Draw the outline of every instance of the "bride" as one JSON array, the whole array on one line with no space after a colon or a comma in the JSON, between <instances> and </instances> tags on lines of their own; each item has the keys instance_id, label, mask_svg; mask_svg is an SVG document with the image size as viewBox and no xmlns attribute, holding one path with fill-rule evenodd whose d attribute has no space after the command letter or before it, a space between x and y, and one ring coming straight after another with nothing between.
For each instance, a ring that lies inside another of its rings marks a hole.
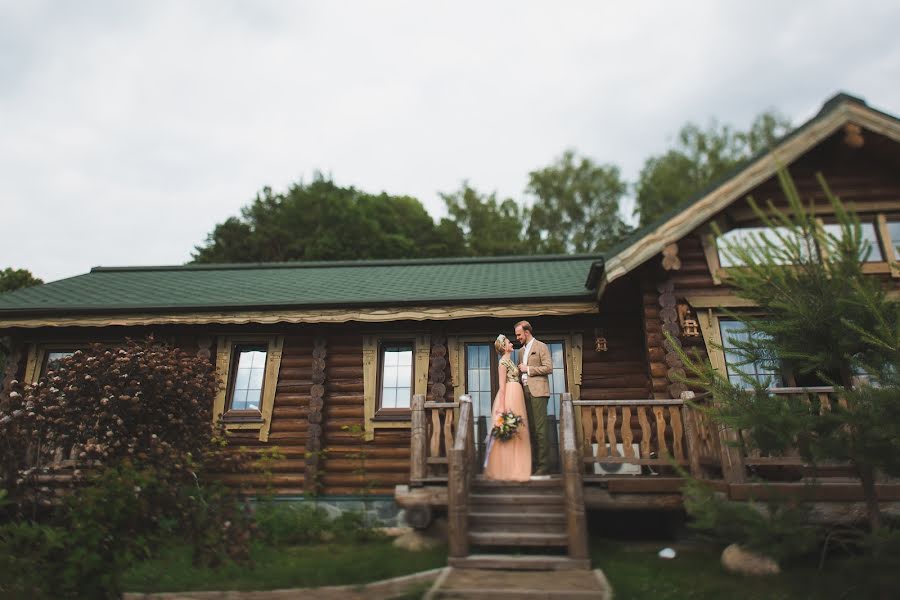
<instances>
[{"instance_id":1,"label":"bride","mask_svg":"<svg viewBox=\"0 0 900 600\"><path fill-rule=\"evenodd\" d=\"M515 435L506 442L498 439L488 440L491 444L484 473L485 479L513 481L529 481L531 473L531 450L523 389L518 376L519 371L511 356L514 346L505 335L500 334L495 342L495 349L501 357L498 365L499 379L499 391L493 403L491 425L497 422L498 415L509 410L523 418Z\"/></svg>"}]
</instances>

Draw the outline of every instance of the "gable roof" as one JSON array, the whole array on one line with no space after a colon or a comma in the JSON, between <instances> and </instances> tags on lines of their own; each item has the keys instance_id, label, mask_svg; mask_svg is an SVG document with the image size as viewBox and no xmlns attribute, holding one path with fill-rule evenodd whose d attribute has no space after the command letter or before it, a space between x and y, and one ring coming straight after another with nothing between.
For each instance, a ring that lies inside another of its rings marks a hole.
<instances>
[{"instance_id":1,"label":"gable roof","mask_svg":"<svg viewBox=\"0 0 900 600\"><path fill-rule=\"evenodd\" d=\"M779 168L789 165L848 123L852 123L900 142L900 119L870 107L860 98L841 92L825 102L817 115L778 141L772 149L760 152L734 171L695 196L684 205L677 207L650 224L641 228L606 253L603 277L598 286L598 296L606 285L635 269L661 252L665 246L682 238L732 203L743 197L755 187L776 174Z\"/></svg>"},{"instance_id":2,"label":"gable roof","mask_svg":"<svg viewBox=\"0 0 900 600\"><path fill-rule=\"evenodd\" d=\"M165 266L161 267L96 267L86 274L0 295L0 327L9 326L11 317L50 315L134 313L175 313L187 311L270 310L305 307L369 307L450 304L457 305L551 301L589 303L595 296L585 285L586 273L601 258L596 255L510 257L366 261Z\"/></svg>"}]
</instances>

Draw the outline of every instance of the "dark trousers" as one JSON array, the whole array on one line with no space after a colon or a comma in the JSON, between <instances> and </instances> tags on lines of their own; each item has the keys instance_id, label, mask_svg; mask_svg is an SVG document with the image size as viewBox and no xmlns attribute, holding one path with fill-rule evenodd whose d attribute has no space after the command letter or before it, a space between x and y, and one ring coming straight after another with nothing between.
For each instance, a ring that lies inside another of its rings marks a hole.
<instances>
[{"instance_id":1,"label":"dark trousers","mask_svg":"<svg viewBox=\"0 0 900 600\"><path fill-rule=\"evenodd\" d=\"M527 418L529 422L529 432L532 456L532 463L534 472L548 472L550 465L549 456L550 450L547 423L547 411L549 396L539 397L532 396L527 386L524 387Z\"/></svg>"}]
</instances>

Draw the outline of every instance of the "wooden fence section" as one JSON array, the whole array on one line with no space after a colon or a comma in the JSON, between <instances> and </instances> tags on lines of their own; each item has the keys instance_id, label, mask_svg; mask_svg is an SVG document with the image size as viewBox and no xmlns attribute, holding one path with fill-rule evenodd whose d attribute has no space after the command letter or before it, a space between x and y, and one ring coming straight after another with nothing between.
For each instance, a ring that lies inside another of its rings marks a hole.
<instances>
[{"instance_id":1,"label":"wooden fence section","mask_svg":"<svg viewBox=\"0 0 900 600\"><path fill-rule=\"evenodd\" d=\"M412 400L411 431L410 484L417 485L428 483L440 483L448 481L449 461L449 453L452 448L457 430L456 413L460 406L460 402L425 402L425 395L415 395Z\"/></svg>"}]
</instances>

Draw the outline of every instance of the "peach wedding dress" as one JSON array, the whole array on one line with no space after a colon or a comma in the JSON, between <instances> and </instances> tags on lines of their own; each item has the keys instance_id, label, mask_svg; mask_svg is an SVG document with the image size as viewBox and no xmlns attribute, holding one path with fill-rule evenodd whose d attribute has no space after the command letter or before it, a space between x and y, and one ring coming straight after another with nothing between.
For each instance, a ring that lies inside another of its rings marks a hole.
<instances>
[{"instance_id":1,"label":"peach wedding dress","mask_svg":"<svg viewBox=\"0 0 900 600\"><path fill-rule=\"evenodd\" d=\"M531 449L523 388L518 379L518 369L509 357L500 360L500 366L506 369L505 397L501 398L499 392L493 404L490 427L492 427L500 413L511 410L523 419L516 435L507 441L493 439L484 473L485 479L512 481L529 481L531 474ZM499 369L502 378L504 369Z\"/></svg>"}]
</instances>

